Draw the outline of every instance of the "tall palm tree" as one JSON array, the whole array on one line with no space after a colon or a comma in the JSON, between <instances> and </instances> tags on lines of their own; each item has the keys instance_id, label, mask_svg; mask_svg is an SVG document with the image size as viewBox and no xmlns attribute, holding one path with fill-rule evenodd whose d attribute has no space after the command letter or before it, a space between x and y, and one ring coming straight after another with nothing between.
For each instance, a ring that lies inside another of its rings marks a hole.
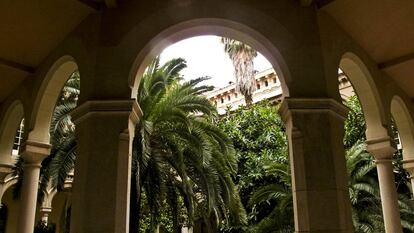
<instances>
[{"instance_id":1,"label":"tall palm tree","mask_svg":"<svg viewBox=\"0 0 414 233\"><path fill-rule=\"evenodd\" d=\"M162 205L168 203L175 230L179 226L178 222L179 198L183 198L190 225L192 223L195 210L199 210L203 217L208 218L212 216L218 221L222 220L233 221L240 225L246 222L243 208L232 178L237 168L233 146L229 138L213 124L213 120L216 115L216 108L201 94L213 88L200 83L208 78L200 78L183 83L180 71L186 67L185 61L181 59L174 59L161 66L157 57L149 67L141 80L137 98L143 113L143 117L137 125L133 146L133 163L131 185L131 197L130 232L137 232L139 227L141 192L145 193L151 216L150 227L152 231L157 227Z\"/></svg>"},{"instance_id":2,"label":"tall palm tree","mask_svg":"<svg viewBox=\"0 0 414 233\"><path fill-rule=\"evenodd\" d=\"M232 61L234 68L234 74L236 81L236 91L240 92L244 96L246 105L246 106L250 107L253 102L252 96L254 91L256 90L256 84L254 66L253 60L257 55L257 51L248 45L236 40L224 37L222 37L221 41L224 45L224 50L229 56Z\"/></svg>"}]
</instances>

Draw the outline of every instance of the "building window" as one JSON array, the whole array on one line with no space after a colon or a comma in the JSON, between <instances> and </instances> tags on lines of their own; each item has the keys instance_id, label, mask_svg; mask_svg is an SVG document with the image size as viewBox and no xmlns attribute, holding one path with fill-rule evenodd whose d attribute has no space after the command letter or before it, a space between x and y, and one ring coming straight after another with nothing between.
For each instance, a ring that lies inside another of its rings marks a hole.
<instances>
[{"instance_id":1,"label":"building window","mask_svg":"<svg viewBox=\"0 0 414 233\"><path fill-rule=\"evenodd\" d=\"M221 98L221 103L224 103L224 98Z\"/></svg>"},{"instance_id":2,"label":"building window","mask_svg":"<svg viewBox=\"0 0 414 233\"><path fill-rule=\"evenodd\" d=\"M265 81L265 85L267 88L269 84L267 80Z\"/></svg>"},{"instance_id":3,"label":"building window","mask_svg":"<svg viewBox=\"0 0 414 233\"><path fill-rule=\"evenodd\" d=\"M235 98L238 98L238 94L236 92L235 94Z\"/></svg>"},{"instance_id":4,"label":"building window","mask_svg":"<svg viewBox=\"0 0 414 233\"><path fill-rule=\"evenodd\" d=\"M18 155L19 153L20 147L22 143L24 128L24 120L23 118L20 124L18 129L17 129L13 145L13 149L12 154L14 155Z\"/></svg>"},{"instance_id":5,"label":"building window","mask_svg":"<svg viewBox=\"0 0 414 233\"><path fill-rule=\"evenodd\" d=\"M231 96L229 94L227 97L228 101L232 100L231 99Z\"/></svg>"},{"instance_id":6,"label":"building window","mask_svg":"<svg viewBox=\"0 0 414 233\"><path fill-rule=\"evenodd\" d=\"M259 91L260 87L260 84L257 84L257 88Z\"/></svg>"},{"instance_id":7,"label":"building window","mask_svg":"<svg viewBox=\"0 0 414 233\"><path fill-rule=\"evenodd\" d=\"M275 78L273 78L273 83L277 83L277 79Z\"/></svg>"}]
</instances>

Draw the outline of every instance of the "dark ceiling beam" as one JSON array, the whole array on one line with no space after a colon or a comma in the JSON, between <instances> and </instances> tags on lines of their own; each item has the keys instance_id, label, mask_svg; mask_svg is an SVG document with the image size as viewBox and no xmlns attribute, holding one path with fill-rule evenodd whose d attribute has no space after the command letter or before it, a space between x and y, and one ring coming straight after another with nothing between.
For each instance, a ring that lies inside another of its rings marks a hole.
<instances>
[{"instance_id":1,"label":"dark ceiling beam","mask_svg":"<svg viewBox=\"0 0 414 233\"><path fill-rule=\"evenodd\" d=\"M35 72L35 68L33 67L22 64L12 61L6 59L0 58L0 65L6 66L14 69L22 71L26 73L33 74Z\"/></svg>"},{"instance_id":2,"label":"dark ceiling beam","mask_svg":"<svg viewBox=\"0 0 414 233\"><path fill-rule=\"evenodd\" d=\"M379 69L384 69L398 65L402 63L408 62L409 61L414 60L414 52L407 54L388 61L383 62L377 65Z\"/></svg>"},{"instance_id":3,"label":"dark ceiling beam","mask_svg":"<svg viewBox=\"0 0 414 233\"><path fill-rule=\"evenodd\" d=\"M98 1L88 0L76 0L79 2L92 9L96 11L99 11L101 8L101 3L97 2Z\"/></svg>"}]
</instances>

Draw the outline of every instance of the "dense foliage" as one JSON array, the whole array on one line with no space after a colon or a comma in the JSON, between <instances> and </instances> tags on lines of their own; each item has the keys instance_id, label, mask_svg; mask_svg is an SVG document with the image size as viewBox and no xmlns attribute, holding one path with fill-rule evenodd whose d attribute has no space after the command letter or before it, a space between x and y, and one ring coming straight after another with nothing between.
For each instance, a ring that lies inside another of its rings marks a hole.
<instances>
[{"instance_id":1,"label":"dense foliage","mask_svg":"<svg viewBox=\"0 0 414 233\"><path fill-rule=\"evenodd\" d=\"M287 143L282 122L277 114L277 107L265 102L253 105L249 108L241 108L233 112L228 112L221 120L220 125L233 141L239 160L239 169L236 181L244 205L249 217L249 227L234 228L223 226L222 232L252 232L256 233L283 232L293 232L293 208L289 164L287 153ZM345 131L344 144L346 151L347 170L349 177L349 190L352 207L352 217L356 233L369 233L384 232L381 204L378 181L373 157L366 151L365 138L365 119L358 98L355 96L350 98L346 105L351 109L345 124ZM405 232L413 232L414 220L412 216L414 212L413 202L409 198L410 194L407 187L405 172L399 168L399 158L402 152L397 150L395 162L396 179L400 192L400 206L402 222Z\"/></svg>"},{"instance_id":2,"label":"dense foliage","mask_svg":"<svg viewBox=\"0 0 414 233\"><path fill-rule=\"evenodd\" d=\"M242 107L233 112L229 112L220 120L219 125L232 140L238 157L238 166L239 168L236 180L243 203L249 213L249 225L259 222L266 214L269 203L261 203L257 205L248 205L251 195L259 188L273 183L281 182L277 176L267 173L265 168L271 164L288 164L287 151L287 141L285 135L282 121L278 115L276 107L272 107L266 102L259 104L253 104L250 108Z\"/></svg>"}]
</instances>

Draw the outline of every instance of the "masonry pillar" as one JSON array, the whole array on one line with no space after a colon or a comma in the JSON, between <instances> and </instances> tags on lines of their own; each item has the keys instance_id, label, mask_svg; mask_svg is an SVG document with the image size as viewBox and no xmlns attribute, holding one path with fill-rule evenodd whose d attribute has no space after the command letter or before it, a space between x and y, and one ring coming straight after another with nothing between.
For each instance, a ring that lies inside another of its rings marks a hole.
<instances>
[{"instance_id":1,"label":"masonry pillar","mask_svg":"<svg viewBox=\"0 0 414 233\"><path fill-rule=\"evenodd\" d=\"M95 100L85 102L72 112L72 118L76 126L76 133L78 141L78 151L75 167L75 174L73 187L71 220L70 233L125 233L129 231L129 210L130 176L132 145L132 140L134 136L134 129L140 115L140 110L135 100L107 100L99 101Z\"/></svg>"},{"instance_id":2,"label":"masonry pillar","mask_svg":"<svg viewBox=\"0 0 414 233\"><path fill-rule=\"evenodd\" d=\"M395 150L392 143L392 139L388 137L374 140L367 140L367 150L375 157L379 182L381 199L384 222L385 230L386 233L402 233L402 228L401 224L399 207L398 202L398 196L395 184L395 179L393 171L393 165L392 163Z\"/></svg>"},{"instance_id":3,"label":"masonry pillar","mask_svg":"<svg viewBox=\"0 0 414 233\"><path fill-rule=\"evenodd\" d=\"M34 229L37 199L39 178L41 165L41 161L49 155L51 146L50 144L41 143L35 142L28 140L23 146L23 151L21 155L24 160L23 169L23 180L21 194L19 215L17 225L17 233L33 233Z\"/></svg>"},{"instance_id":4,"label":"masonry pillar","mask_svg":"<svg viewBox=\"0 0 414 233\"><path fill-rule=\"evenodd\" d=\"M325 232L336 233L353 232L351 217L351 207L349 196L348 182L343 144L344 122L348 109L333 99L319 99L313 98L305 99L285 98L279 110L286 127L289 143L290 167L291 165L295 229L296 233L316 233Z\"/></svg>"}]
</instances>

